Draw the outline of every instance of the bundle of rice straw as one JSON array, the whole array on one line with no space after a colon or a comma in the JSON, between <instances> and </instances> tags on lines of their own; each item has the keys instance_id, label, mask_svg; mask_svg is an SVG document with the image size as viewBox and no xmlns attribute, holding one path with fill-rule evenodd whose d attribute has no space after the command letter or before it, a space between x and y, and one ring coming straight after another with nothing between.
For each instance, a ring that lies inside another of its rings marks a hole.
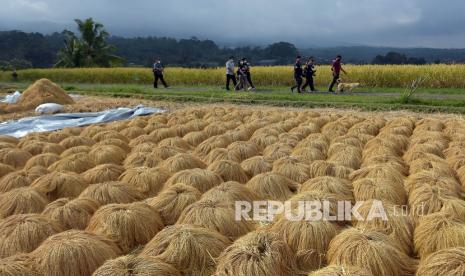
<instances>
[{"instance_id":1,"label":"bundle of rice straw","mask_svg":"<svg viewBox=\"0 0 465 276\"><path fill-rule=\"evenodd\" d=\"M184 209L195 202L200 199L201 195L200 191L195 188L191 186L180 183L178 183L168 187L159 193L157 196L147 200L147 203L156 209L160 214L162 218L165 225L170 225L175 224Z\"/></svg>"},{"instance_id":2,"label":"bundle of rice straw","mask_svg":"<svg viewBox=\"0 0 465 276\"><path fill-rule=\"evenodd\" d=\"M122 182L127 183L136 188L147 197L155 196L162 188L165 183L170 177L171 173L166 170L162 168L137 167L137 168L128 169L121 175L120 180Z\"/></svg>"},{"instance_id":3,"label":"bundle of rice straw","mask_svg":"<svg viewBox=\"0 0 465 276\"><path fill-rule=\"evenodd\" d=\"M107 261L92 274L94 276L125 276L129 275L138 276L152 275L163 276L182 276L180 272L175 268L171 265L164 262L154 257L147 256L143 255L135 256L137 255L127 255L118 258Z\"/></svg>"},{"instance_id":4,"label":"bundle of rice straw","mask_svg":"<svg viewBox=\"0 0 465 276\"><path fill-rule=\"evenodd\" d=\"M439 276L450 275L465 275L465 247L454 247L438 251L421 260L417 271L417 275Z\"/></svg>"},{"instance_id":5,"label":"bundle of rice straw","mask_svg":"<svg viewBox=\"0 0 465 276\"><path fill-rule=\"evenodd\" d=\"M97 201L87 198L78 198L74 199L64 198L60 198L48 204L43 211L42 214L47 217L54 221L57 221L65 230L74 229L78 230L82 230L86 228L90 219L100 206L100 205Z\"/></svg>"},{"instance_id":6,"label":"bundle of rice straw","mask_svg":"<svg viewBox=\"0 0 465 276\"><path fill-rule=\"evenodd\" d=\"M44 208L48 202L47 198L42 194L34 189L30 187L20 187L22 188L17 188L5 193L0 194L0 218L5 218L9 216L17 214L40 213Z\"/></svg>"},{"instance_id":7,"label":"bundle of rice straw","mask_svg":"<svg viewBox=\"0 0 465 276\"><path fill-rule=\"evenodd\" d=\"M127 204L111 204L103 206L97 210L90 220L86 230L101 235L106 236L115 241L117 245L121 248L124 253L128 253L136 247L145 244L153 238L164 226L161 218L157 210L145 203L139 202Z\"/></svg>"},{"instance_id":8,"label":"bundle of rice straw","mask_svg":"<svg viewBox=\"0 0 465 276\"><path fill-rule=\"evenodd\" d=\"M303 272L299 271L295 260L295 256L290 247L275 233L260 231L252 232L237 240L230 246L226 250L222 252L218 260L215 276L224 276L228 275L233 276L260 275L303 275Z\"/></svg>"},{"instance_id":9,"label":"bundle of rice straw","mask_svg":"<svg viewBox=\"0 0 465 276\"><path fill-rule=\"evenodd\" d=\"M144 199L144 195L136 188L131 186L126 183L115 181L111 182L108 182L96 184L91 185L82 192L79 196L79 198L90 198L96 201L101 205L105 205L113 203L130 203Z\"/></svg>"},{"instance_id":10,"label":"bundle of rice straw","mask_svg":"<svg viewBox=\"0 0 465 276\"><path fill-rule=\"evenodd\" d=\"M232 240L234 240L243 235L254 230L256 225L253 222L244 220L237 220L234 207L231 203L207 200L201 200L186 207L177 221L178 224L190 224L199 226L217 231Z\"/></svg>"},{"instance_id":11,"label":"bundle of rice straw","mask_svg":"<svg viewBox=\"0 0 465 276\"><path fill-rule=\"evenodd\" d=\"M253 192L257 193L260 197L264 199L284 201L288 199L298 192L299 188L299 184L293 181L282 175L271 172L267 173L260 174L254 177L246 184Z\"/></svg>"},{"instance_id":12,"label":"bundle of rice straw","mask_svg":"<svg viewBox=\"0 0 465 276\"><path fill-rule=\"evenodd\" d=\"M68 197L73 198L78 196L82 191L88 187L88 185L84 178L80 175L75 173L56 171L38 178L30 186L48 197L49 200L52 201L64 197Z\"/></svg>"},{"instance_id":13,"label":"bundle of rice straw","mask_svg":"<svg viewBox=\"0 0 465 276\"><path fill-rule=\"evenodd\" d=\"M193 187L197 189L202 193L203 193L216 186L222 183L223 179L216 173L208 170L198 169L192 169L188 170L184 170L179 172L175 174L166 181L164 189L165 189L173 185L178 183L182 183Z\"/></svg>"},{"instance_id":14,"label":"bundle of rice straw","mask_svg":"<svg viewBox=\"0 0 465 276\"><path fill-rule=\"evenodd\" d=\"M166 227L155 236L143 249L142 254L156 257L162 261L171 264L176 268L184 275L199 275L203 276L211 275L214 271L216 266L215 259L224 251L226 247L230 245L230 240L213 230L206 229L198 226L178 224Z\"/></svg>"},{"instance_id":15,"label":"bundle of rice straw","mask_svg":"<svg viewBox=\"0 0 465 276\"><path fill-rule=\"evenodd\" d=\"M15 255L21 253L29 253L38 247L40 243L50 236L63 231L60 225L48 219L44 216L37 214L22 214L10 216L0 222L0 258L3 258Z\"/></svg>"},{"instance_id":16,"label":"bundle of rice straw","mask_svg":"<svg viewBox=\"0 0 465 276\"><path fill-rule=\"evenodd\" d=\"M30 254L34 258L45 275L54 276L68 275L85 276L90 275L107 260L115 258L122 253L117 246L110 240L104 237L88 232L76 230L70 230L54 235L45 240L38 248Z\"/></svg>"}]
</instances>

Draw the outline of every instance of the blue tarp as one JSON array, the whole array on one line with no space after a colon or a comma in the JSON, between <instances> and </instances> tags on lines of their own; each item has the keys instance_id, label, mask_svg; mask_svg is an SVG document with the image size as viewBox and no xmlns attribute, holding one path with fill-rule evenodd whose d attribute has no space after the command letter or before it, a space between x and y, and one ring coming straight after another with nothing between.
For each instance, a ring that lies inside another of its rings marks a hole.
<instances>
[{"instance_id":1,"label":"blue tarp","mask_svg":"<svg viewBox=\"0 0 465 276\"><path fill-rule=\"evenodd\" d=\"M84 126L94 124L103 123L134 118L134 117L166 112L166 110L159 108L149 108L141 105L134 108L121 108L108 110L100 112L78 113L64 113L52 115L24 118L0 123L0 135L7 135L19 138L34 132L41 132L59 130L68 127Z\"/></svg>"}]
</instances>

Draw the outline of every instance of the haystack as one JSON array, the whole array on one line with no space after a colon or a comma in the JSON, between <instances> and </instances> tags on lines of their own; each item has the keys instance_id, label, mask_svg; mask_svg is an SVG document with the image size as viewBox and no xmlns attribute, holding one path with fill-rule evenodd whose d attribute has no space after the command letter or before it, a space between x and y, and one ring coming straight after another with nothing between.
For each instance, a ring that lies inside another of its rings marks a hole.
<instances>
[{"instance_id":1,"label":"haystack","mask_svg":"<svg viewBox=\"0 0 465 276\"><path fill-rule=\"evenodd\" d=\"M61 154L65 149L64 147L58 144L46 142L36 141L30 141L30 142L22 146L21 149L26 151L33 155L36 155L44 153L48 153Z\"/></svg>"},{"instance_id":2,"label":"haystack","mask_svg":"<svg viewBox=\"0 0 465 276\"><path fill-rule=\"evenodd\" d=\"M206 132L202 131L192 131L194 132L187 133L187 134L183 136L183 139L188 142L191 146L197 146L207 139L209 138L209 136Z\"/></svg>"},{"instance_id":3,"label":"haystack","mask_svg":"<svg viewBox=\"0 0 465 276\"><path fill-rule=\"evenodd\" d=\"M352 192L352 186L349 180L328 176L320 176L322 177L317 177L309 180L301 185L300 192L311 191L319 191L325 193L331 193L338 194L350 201L354 201L354 196Z\"/></svg>"},{"instance_id":4,"label":"haystack","mask_svg":"<svg viewBox=\"0 0 465 276\"><path fill-rule=\"evenodd\" d=\"M0 222L0 258L3 258L15 255L21 253L28 253L36 249L44 240L50 236L63 231L62 227L59 224L48 219L45 216L37 214L21 214L8 217Z\"/></svg>"},{"instance_id":5,"label":"haystack","mask_svg":"<svg viewBox=\"0 0 465 276\"><path fill-rule=\"evenodd\" d=\"M141 167L155 167L162 163L163 159L160 158L153 154L152 154L145 152L139 151L141 152L134 152L134 151L128 155L127 156L123 163L123 165L126 169L130 168Z\"/></svg>"},{"instance_id":6,"label":"haystack","mask_svg":"<svg viewBox=\"0 0 465 276\"><path fill-rule=\"evenodd\" d=\"M387 235L373 231L367 231L350 228L337 235L330 243L327 258L329 264L333 265L354 266L366 268L371 274L379 276L414 276L417 264L410 257L401 251L391 239Z\"/></svg>"},{"instance_id":7,"label":"haystack","mask_svg":"<svg viewBox=\"0 0 465 276\"><path fill-rule=\"evenodd\" d=\"M152 141L155 143L157 143L167 138L174 137L176 137L177 133L176 133L175 129L171 128L161 128L151 132L149 135L152 137Z\"/></svg>"},{"instance_id":8,"label":"haystack","mask_svg":"<svg viewBox=\"0 0 465 276\"><path fill-rule=\"evenodd\" d=\"M59 223L65 230L72 229L82 230L86 228L90 219L93 215L100 205L98 202L91 199L85 198L78 198L74 199L64 198L60 198L48 204L43 211L42 214L50 219Z\"/></svg>"},{"instance_id":9,"label":"haystack","mask_svg":"<svg viewBox=\"0 0 465 276\"><path fill-rule=\"evenodd\" d=\"M151 275L162 276L182 276L180 272L175 268L173 266L153 257L141 255L138 256L134 255L128 255L107 261L92 274L94 276L126 276L130 275L135 276L147 276Z\"/></svg>"},{"instance_id":10,"label":"haystack","mask_svg":"<svg viewBox=\"0 0 465 276\"><path fill-rule=\"evenodd\" d=\"M24 169L29 169L33 167L38 166L48 167L52 165L54 163L60 160L60 156L56 154L52 153L43 153L45 154L40 154L33 157L28 160L25 165Z\"/></svg>"},{"instance_id":11,"label":"haystack","mask_svg":"<svg viewBox=\"0 0 465 276\"><path fill-rule=\"evenodd\" d=\"M82 136L71 136L67 138L66 138L59 143L62 146L67 149L80 146L91 146L95 144L95 141L90 138Z\"/></svg>"},{"instance_id":12,"label":"haystack","mask_svg":"<svg viewBox=\"0 0 465 276\"><path fill-rule=\"evenodd\" d=\"M353 224L359 229L375 231L388 235L392 240L394 242L398 243L400 247L405 254L410 255L413 251L413 240L414 222L407 210L401 207L405 205L396 205L383 201L381 205L386 215L387 221L380 217L376 217L369 219L369 215L375 203L372 199L364 202L358 209L358 211L363 218L362 220L358 221L353 220Z\"/></svg>"},{"instance_id":13,"label":"haystack","mask_svg":"<svg viewBox=\"0 0 465 276\"><path fill-rule=\"evenodd\" d=\"M258 147L258 146L253 143L245 141L238 141L228 145L227 149L233 152L238 155L241 161L245 160L258 155L260 151Z\"/></svg>"},{"instance_id":14,"label":"haystack","mask_svg":"<svg viewBox=\"0 0 465 276\"><path fill-rule=\"evenodd\" d=\"M192 169L188 170L184 170L177 173L168 179L165 185L164 189L165 189L178 183L182 183L193 187L197 189L202 193L203 193L216 186L222 183L223 181L222 177L216 173L208 170L198 169Z\"/></svg>"},{"instance_id":15,"label":"haystack","mask_svg":"<svg viewBox=\"0 0 465 276\"><path fill-rule=\"evenodd\" d=\"M186 225L179 224L166 227L155 236L143 249L142 254L156 257L164 262L171 264L176 268L184 275L194 275L205 276L210 275L214 272L216 265L215 259L220 255L231 242L227 238L215 231L192 225Z\"/></svg>"},{"instance_id":16,"label":"haystack","mask_svg":"<svg viewBox=\"0 0 465 276\"><path fill-rule=\"evenodd\" d=\"M242 160L241 159L237 152L231 151L227 149L221 148L216 148L212 150L211 150L207 156L204 160L207 164L211 164L215 162L216 161L226 160L235 162L239 162Z\"/></svg>"},{"instance_id":17,"label":"haystack","mask_svg":"<svg viewBox=\"0 0 465 276\"><path fill-rule=\"evenodd\" d=\"M236 181L240 183L246 183L249 179L247 175L240 165L240 164L237 163L232 161L225 160L222 160L214 162L208 166L208 170L212 171L218 174L225 181Z\"/></svg>"},{"instance_id":18,"label":"haystack","mask_svg":"<svg viewBox=\"0 0 465 276\"><path fill-rule=\"evenodd\" d=\"M162 188L166 181L170 178L171 174L170 172L162 168L137 167L138 168L127 169L121 176L119 180L130 185L136 188L147 197L155 196Z\"/></svg>"},{"instance_id":19,"label":"haystack","mask_svg":"<svg viewBox=\"0 0 465 276\"><path fill-rule=\"evenodd\" d=\"M103 146L99 146L95 147L89 152L89 156L95 165L105 164L109 164L110 163L120 165L125 159L127 154L124 150L117 146L111 145L105 145Z\"/></svg>"},{"instance_id":20,"label":"haystack","mask_svg":"<svg viewBox=\"0 0 465 276\"><path fill-rule=\"evenodd\" d=\"M309 276L375 276L364 268L363 267L349 266L333 265L331 265L316 271L310 273Z\"/></svg>"},{"instance_id":21,"label":"haystack","mask_svg":"<svg viewBox=\"0 0 465 276\"><path fill-rule=\"evenodd\" d=\"M70 156L65 157L49 166L48 169L51 171L68 171L78 173L82 173L94 167L95 165L94 161L89 154L85 153L78 153Z\"/></svg>"},{"instance_id":22,"label":"haystack","mask_svg":"<svg viewBox=\"0 0 465 276\"><path fill-rule=\"evenodd\" d=\"M55 131L50 133L47 137L49 142L58 144L59 143L63 140L69 137L70 135L70 134L60 130L61 131Z\"/></svg>"},{"instance_id":23,"label":"haystack","mask_svg":"<svg viewBox=\"0 0 465 276\"><path fill-rule=\"evenodd\" d=\"M435 170L430 171L422 171L418 173L409 176L406 180L404 185L408 193L410 193L415 189L423 187L427 185L447 190L453 192L451 193L459 194L461 189L461 185L455 178L454 174L445 175Z\"/></svg>"},{"instance_id":24,"label":"haystack","mask_svg":"<svg viewBox=\"0 0 465 276\"><path fill-rule=\"evenodd\" d=\"M217 136L213 136L205 140L197 146L194 152L195 155L201 158L205 158L208 154L209 152L215 148L225 148L230 144L232 143L231 139L227 136L223 135L219 135Z\"/></svg>"},{"instance_id":25,"label":"haystack","mask_svg":"<svg viewBox=\"0 0 465 276\"><path fill-rule=\"evenodd\" d=\"M365 159L364 160L361 166L363 168L374 165L382 165L391 167L395 170L400 172L400 173L404 175L408 175L409 173L409 168L401 157L392 155L375 155L377 156L372 156Z\"/></svg>"},{"instance_id":26,"label":"haystack","mask_svg":"<svg viewBox=\"0 0 465 276\"><path fill-rule=\"evenodd\" d=\"M190 154L185 153L181 153L167 159L160 164L160 167L164 168L169 171L169 172L174 173L184 170L193 169L197 168L204 169L206 168L206 164L199 159L194 156Z\"/></svg>"},{"instance_id":27,"label":"haystack","mask_svg":"<svg viewBox=\"0 0 465 276\"><path fill-rule=\"evenodd\" d=\"M335 164L331 162L320 160L318 160L314 162L309 166L309 178L313 178L321 176L331 176L335 177L348 179L351 174L353 173L353 169L343 166Z\"/></svg>"},{"instance_id":28,"label":"haystack","mask_svg":"<svg viewBox=\"0 0 465 276\"><path fill-rule=\"evenodd\" d=\"M145 143L139 144L133 147L130 147L130 148L129 152L133 153L140 152L150 153L151 152L155 149L157 149L157 145L156 144L151 142L149 142Z\"/></svg>"},{"instance_id":29,"label":"haystack","mask_svg":"<svg viewBox=\"0 0 465 276\"><path fill-rule=\"evenodd\" d=\"M0 162L4 164L9 165L15 168L23 168L27 162L32 156L29 152L16 148L3 148L5 149L0 149Z\"/></svg>"},{"instance_id":30,"label":"haystack","mask_svg":"<svg viewBox=\"0 0 465 276\"><path fill-rule=\"evenodd\" d=\"M52 276L72 275L79 276L86 276L90 275L107 260L115 258L122 253L117 246L110 240L104 237L92 233L76 230L69 230L50 237L46 240L35 250L31 254L35 259L45 275Z\"/></svg>"},{"instance_id":31,"label":"haystack","mask_svg":"<svg viewBox=\"0 0 465 276\"><path fill-rule=\"evenodd\" d=\"M364 201L372 199L380 200L384 202L388 202L399 205L405 205L407 202L407 194L404 187L402 183L394 182L389 179L375 178L362 178L357 180L352 183L353 187L353 192L354 198L358 201Z\"/></svg>"},{"instance_id":32,"label":"haystack","mask_svg":"<svg viewBox=\"0 0 465 276\"><path fill-rule=\"evenodd\" d=\"M181 214L185 208L200 199L201 195L200 191L195 188L191 186L180 183L169 186L157 195L157 196L147 200L147 203L156 209L160 214L163 220L165 225L170 225L175 224Z\"/></svg>"},{"instance_id":33,"label":"haystack","mask_svg":"<svg viewBox=\"0 0 465 276\"><path fill-rule=\"evenodd\" d=\"M301 162L298 158L290 156L286 156L277 160L273 163L273 172L283 175L296 182L301 184L305 182L310 179L309 170L310 170L309 166Z\"/></svg>"},{"instance_id":34,"label":"haystack","mask_svg":"<svg viewBox=\"0 0 465 276\"><path fill-rule=\"evenodd\" d=\"M109 238L115 241L123 253L128 253L138 246L144 245L149 241L164 227L162 219L156 209L145 203L138 202L127 204L111 204L103 206L97 210L90 220L86 230Z\"/></svg>"},{"instance_id":35,"label":"haystack","mask_svg":"<svg viewBox=\"0 0 465 276\"><path fill-rule=\"evenodd\" d=\"M162 159L160 160L165 160L176 155L180 153L184 153L186 152L182 149L175 147L170 146L160 147L155 146L150 149L151 154L157 158ZM137 150L137 148L133 148L133 152Z\"/></svg>"},{"instance_id":36,"label":"haystack","mask_svg":"<svg viewBox=\"0 0 465 276\"><path fill-rule=\"evenodd\" d=\"M280 142L267 146L263 151L263 156L267 158L267 159L271 161L275 161L281 158L290 156L293 150L293 148L289 145Z\"/></svg>"},{"instance_id":37,"label":"haystack","mask_svg":"<svg viewBox=\"0 0 465 276\"><path fill-rule=\"evenodd\" d=\"M32 183L32 179L26 171L14 171L0 178L0 193L2 193L10 191L16 188L24 187L28 186Z\"/></svg>"},{"instance_id":38,"label":"haystack","mask_svg":"<svg viewBox=\"0 0 465 276\"><path fill-rule=\"evenodd\" d=\"M14 145L18 144L19 143L19 139L12 136L4 135L0 135L0 142L7 143Z\"/></svg>"},{"instance_id":39,"label":"haystack","mask_svg":"<svg viewBox=\"0 0 465 276\"><path fill-rule=\"evenodd\" d=\"M180 137L172 137L164 139L158 143L158 147L174 147L179 148L186 151L191 149L191 145L182 138Z\"/></svg>"},{"instance_id":40,"label":"haystack","mask_svg":"<svg viewBox=\"0 0 465 276\"><path fill-rule=\"evenodd\" d=\"M350 174L349 179L353 181L364 178L371 178L384 179L387 181L399 183L403 183L405 178L403 174L396 170L392 167L388 166L384 166L383 164L376 164L378 165L367 166L355 171Z\"/></svg>"},{"instance_id":41,"label":"haystack","mask_svg":"<svg viewBox=\"0 0 465 276\"><path fill-rule=\"evenodd\" d=\"M120 131L120 135L121 134L129 139L133 139L136 138L141 135L147 134L145 130L142 128L137 126L133 126L124 129Z\"/></svg>"},{"instance_id":42,"label":"haystack","mask_svg":"<svg viewBox=\"0 0 465 276\"><path fill-rule=\"evenodd\" d=\"M17 188L5 193L0 194L0 218L4 218L13 215L17 214L40 213L48 203L47 198L42 194L33 188L29 187L20 187L22 188Z\"/></svg>"},{"instance_id":43,"label":"haystack","mask_svg":"<svg viewBox=\"0 0 465 276\"><path fill-rule=\"evenodd\" d=\"M43 273L33 259L27 254L22 254L18 255L15 255L4 259L0 259L0 275L9 276L43 276Z\"/></svg>"},{"instance_id":44,"label":"haystack","mask_svg":"<svg viewBox=\"0 0 465 276\"><path fill-rule=\"evenodd\" d=\"M272 170L272 165L267 159L262 156L256 156L246 160L241 163L241 166L249 177L251 178L259 174L269 172Z\"/></svg>"},{"instance_id":45,"label":"haystack","mask_svg":"<svg viewBox=\"0 0 465 276\"><path fill-rule=\"evenodd\" d=\"M455 247L438 251L421 260L418 268L417 275L440 276L449 275L453 276L457 275L465 275L465 247Z\"/></svg>"},{"instance_id":46,"label":"haystack","mask_svg":"<svg viewBox=\"0 0 465 276\"><path fill-rule=\"evenodd\" d=\"M106 146L109 145L116 146L122 149L127 153L130 152L131 148L129 147L128 143L119 139L115 138L109 138L111 139L106 139L99 142L94 145L94 147Z\"/></svg>"},{"instance_id":47,"label":"haystack","mask_svg":"<svg viewBox=\"0 0 465 276\"><path fill-rule=\"evenodd\" d=\"M103 182L116 181L124 171L124 167L114 164L103 164L95 167L83 173L82 175L86 182L90 184L103 183Z\"/></svg>"},{"instance_id":48,"label":"haystack","mask_svg":"<svg viewBox=\"0 0 465 276\"><path fill-rule=\"evenodd\" d=\"M2 177L16 170L15 169L15 168L11 166L6 164L0 163L0 177Z\"/></svg>"},{"instance_id":49,"label":"haystack","mask_svg":"<svg viewBox=\"0 0 465 276\"><path fill-rule=\"evenodd\" d=\"M82 176L78 174L70 172L65 172L55 171L41 177L35 180L30 186L48 197L49 200L52 201L64 197L68 197L73 198L78 196L84 189L88 187L88 184Z\"/></svg>"},{"instance_id":50,"label":"haystack","mask_svg":"<svg viewBox=\"0 0 465 276\"><path fill-rule=\"evenodd\" d=\"M258 194L261 198L269 200L273 200L284 201L288 199L298 192L299 188L299 184L293 181L282 175L275 173L272 172L260 174L252 178L246 185L254 192Z\"/></svg>"},{"instance_id":51,"label":"haystack","mask_svg":"<svg viewBox=\"0 0 465 276\"><path fill-rule=\"evenodd\" d=\"M19 110L23 111L33 109L40 105L44 103L55 103L64 105L69 104L73 104L74 100L68 95L66 93L61 87L47 79L44 78L37 81L26 89L22 94L17 103L11 105L19 107Z\"/></svg>"},{"instance_id":52,"label":"haystack","mask_svg":"<svg viewBox=\"0 0 465 276\"><path fill-rule=\"evenodd\" d=\"M91 185L84 190L79 196L79 198L90 198L96 201L101 205L105 205L113 203L131 203L136 201L140 201L145 198L141 192L136 188L131 186L125 183L114 181L112 182L108 182L96 184Z\"/></svg>"},{"instance_id":53,"label":"haystack","mask_svg":"<svg viewBox=\"0 0 465 276\"><path fill-rule=\"evenodd\" d=\"M318 269L326 265L325 258L330 241L337 235L338 227L330 222L323 220L288 220L286 217L282 216L271 225L270 231L278 234L290 247L295 253L297 265L300 270L307 271Z\"/></svg>"},{"instance_id":54,"label":"haystack","mask_svg":"<svg viewBox=\"0 0 465 276\"><path fill-rule=\"evenodd\" d=\"M236 239L255 229L255 225L252 221L238 220L235 217L235 213L234 204L224 202L208 200L204 199L194 203L185 208L178 220L176 224L190 224L199 226L217 231L232 240Z\"/></svg>"},{"instance_id":55,"label":"haystack","mask_svg":"<svg viewBox=\"0 0 465 276\"><path fill-rule=\"evenodd\" d=\"M96 134L92 136L92 139L97 142L100 142L104 140L113 139L118 139L127 143L129 142L129 139L125 136L114 130L107 130L103 131L100 131L96 133ZM111 124L107 125L108 126Z\"/></svg>"},{"instance_id":56,"label":"haystack","mask_svg":"<svg viewBox=\"0 0 465 276\"><path fill-rule=\"evenodd\" d=\"M80 153L87 153L91 151L91 148L92 147L83 145L84 146L78 146L69 148L63 152L60 156L62 158L63 158L74 155Z\"/></svg>"},{"instance_id":57,"label":"haystack","mask_svg":"<svg viewBox=\"0 0 465 276\"><path fill-rule=\"evenodd\" d=\"M410 212L413 218L418 220L418 217L434 213L440 211L441 209L448 200L456 199L458 198L456 193L446 189L440 187L436 187L428 185L424 185L411 191L408 198L408 204L410 208Z\"/></svg>"},{"instance_id":58,"label":"haystack","mask_svg":"<svg viewBox=\"0 0 465 276\"><path fill-rule=\"evenodd\" d=\"M258 231L250 233L239 239L232 245L222 252L218 260L215 276L236 276L259 275L302 275L302 272L298 270L295 260L295 256L291 249L277 234L269 232Z\"/></svg>"},{"instance_id":59,"label":"haystack","mask_svg":"<svg viewBox=\"0 0 465 276\"><path fill-rule=\"evenodd\" d=\"M420 258L424 258L433 253L439 250L461 246L465 246L465 223L462 217L461 219L452 217L440 212L421 217L417 226L414 232L414 241L415 253L417 253Z\"/></svg>"},{"instance_id":60,"label":"haystack","mask_svg":"<svg viewBox=\"0 0 465 276\"><path fill-rule=\"evenodd\" d=\"M260 200L259 195L252 191L245 185L238 182L231 181L225 182L213 188L206 192L202 196L202 200L206 200L217 201L225 203L233 204L234 205L236 201L247 201L252 203L254 201Z\"/></svg>"}]
</instances>

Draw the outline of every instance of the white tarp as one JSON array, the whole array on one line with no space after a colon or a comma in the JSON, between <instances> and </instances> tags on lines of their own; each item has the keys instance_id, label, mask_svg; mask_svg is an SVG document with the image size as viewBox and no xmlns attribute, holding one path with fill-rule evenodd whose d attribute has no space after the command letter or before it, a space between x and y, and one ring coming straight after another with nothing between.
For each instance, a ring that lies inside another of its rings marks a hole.
<instances>
[{"instance_id":1,"label":"white tarp","mask_svg":"<svg viewBox=\"0 0 465 276\"><path fill-rule=\"evenodd\" d=\"M17 102L21 96L21 93L19 91L15 91L13 94L9 94L1 98L0 102L11 104L13 104Z\"/></svg>"},{"instance_id":2,"label":"white tarp","mask_svg":"<svg viewBox=\"0 0 465 276\"><path fill-rule=\"evenodd\" d=\"M0 123L0 135L7 135L19 138L34 132L41 132L59 130L67 127L84 126L94 124L103 123L134 118L134 117L166 112L166 109L156 108L151 108L140 105L134 108L121 108L108 110L100 112L78 113L63 113L59 114L24 118Z\"/></svg>"}]
</instances>

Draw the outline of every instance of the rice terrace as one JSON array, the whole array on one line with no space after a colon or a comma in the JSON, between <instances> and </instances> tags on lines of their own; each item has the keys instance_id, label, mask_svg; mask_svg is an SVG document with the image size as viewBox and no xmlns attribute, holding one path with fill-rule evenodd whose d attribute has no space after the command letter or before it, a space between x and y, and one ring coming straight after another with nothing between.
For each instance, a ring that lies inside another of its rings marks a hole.
<instances>
[{"instance_id":1,"label":"rice terrace","mask_svg":"<svg viewBox=\"0 0 465 276\"><path fill-rule=\"evenodd\" d=\"M465 44L458 26L438 14L438 10L454 18L465 6L457 1L448 8L415 0L408 4L398 0L363 4L329 0L324 3L300 0L274 1L267 8L259 1L218 2L175 0L171 3L143 0L133 4L69 1L69 7L59 7L52 0L24 1L6 6L0 14L11 22L0 21L0 276L465 276L465 79ZM317 11L304 21L295 17L297 6ZM302 26L311 23L319 28L308 27L308 37L302 35ZM82 11L99 19L69 19L82 16ZM21 13L38 22L10 17ZM426 19L437 27L428 30ZM344 26L333 23L348 19ZM154 26L140 25L139 19ZM186 34L201 36L185 39Z\"/></svg>"}]
</instances>

